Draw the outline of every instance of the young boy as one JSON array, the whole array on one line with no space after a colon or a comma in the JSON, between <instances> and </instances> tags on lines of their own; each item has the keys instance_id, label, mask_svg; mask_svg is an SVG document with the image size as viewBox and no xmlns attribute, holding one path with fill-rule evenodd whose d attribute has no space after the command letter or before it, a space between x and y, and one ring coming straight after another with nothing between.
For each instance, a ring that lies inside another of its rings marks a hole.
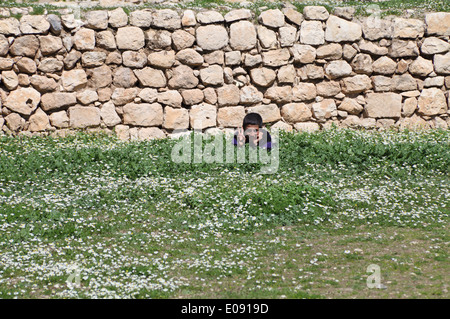
<instances>
[{"instance_id":1,"label":"young boy","mask_svg":"<svg viewBox=\"0 0 450 319\"><path fill-rule=\"evenodd\" d=\"M262 128L263 121L261 116L256 113L248 113L244 118L243 122L243 126L237 129L234 135L233 144L237 146L242 146L247 143L254 147L258 146L262 148L266 148L269 152L272 147L272 139L268 131Z\"/></svg>"}]
</instances>

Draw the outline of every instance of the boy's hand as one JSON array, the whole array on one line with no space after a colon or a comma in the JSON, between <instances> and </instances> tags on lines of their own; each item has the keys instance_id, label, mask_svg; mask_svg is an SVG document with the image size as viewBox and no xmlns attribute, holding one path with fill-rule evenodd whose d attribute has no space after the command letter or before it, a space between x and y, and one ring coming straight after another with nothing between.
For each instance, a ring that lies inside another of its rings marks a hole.
<instances>
[{"instance_id":1,"label":"boy's hand","mask_svg":"<svg viewBox=\"0 0 450 319\"><path fill-rule=\"evenodd\" d=\"M238 146L243 146L245 143L245 137L244 133L243 128L238 128L238 132L237 139Z\"/></svg>"}]
</instances>

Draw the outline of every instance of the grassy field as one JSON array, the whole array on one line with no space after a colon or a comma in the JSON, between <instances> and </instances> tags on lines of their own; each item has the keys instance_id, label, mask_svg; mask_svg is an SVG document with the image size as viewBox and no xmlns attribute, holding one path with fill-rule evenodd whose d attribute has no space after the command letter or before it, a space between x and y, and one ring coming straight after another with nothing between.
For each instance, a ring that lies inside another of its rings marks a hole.
<instances>
[{"instance_id":1,"label":"grassy field","mask_svg":"<svg viewBox=\"0 0 450 319\"><path fill-rule=\"evenodd\" d=\"M423 132L375 132L332 129L315 133L281 134L279 141L279 166L276 174L260 174L261 163L173 163L171 153L178 140L120 142L112 136L80 134L64 138L36 137L0 137L0 298L448 298L449 266L448 260L450 172L450 131L438 130ZM378 264L384 289L367 288L367 266Z\"/></svg>"},{"instance_id":2,"label":"grassy field","mask_svg":"<svg viewBox=\"0 0 450 319\"><path fill-rule=\"evenodd\" d=\"M368 16L374 13L374 6L378 6L381 18L388 15L401 16L405 16L415 18L423 18L424 14L428 12L450 12L450 2L446 0L397 0L375 1L329 1L325 0L311 1L294 1L290 0L284 1L256 0L234 2L223 0L186 0L174 3L170 3L170 1L159 3L146 3L134 5L126 5L122 6L128 14L132 11L147 8L156 8L154 9L168 8L191 9L196 10L213 9L223 13L239 8L245 7L253 11L257 17L261 11L269 9L282 8L289 4L294 5L301 13L304 7L310 5L318 5L325 6L329 12L333 12L334 8L343 6L354 7L356 16ZM5 1L0 1L0 7L30 7L34 10L29 14L38 14L51 13L59 15L59 9L66 7L65 2L74 4L74 1L59 1L59 5L55 5L50 3L39 3L38 0L24 0L20 3L13 0L7 0ZM81 8L84 11L97 10L111 10L117 7L102 7L98 5L90 5ZM20 18L22 14L15 14L16 18Z\"/></svg>"}]
</instances>

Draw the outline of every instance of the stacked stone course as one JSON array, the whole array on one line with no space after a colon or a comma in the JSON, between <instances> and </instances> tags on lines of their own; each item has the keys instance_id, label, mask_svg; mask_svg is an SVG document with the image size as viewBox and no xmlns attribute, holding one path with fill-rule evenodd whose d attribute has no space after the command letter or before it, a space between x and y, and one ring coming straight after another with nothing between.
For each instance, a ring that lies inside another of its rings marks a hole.
<instances>
[{"instance_id":1,"label":"stacked stone course","mask_svg":"<svg viewBox=\"0 0 450 319\"><path fill-rule=\"evenodd\" d=\"M126 14L122 9L90 11L79 21L72 15L25 15L18 20L14 18L0 19L0 42L1 100L0 131L10 134L63 134L72 129L115 131L121 139L161 138L184 130L201 129L213 133L221 130L230 131L241 124L246 112L258 112L272 129L311 131L330 128L333 123L339 127L378 129L448 128L450 121L450 13L428 13L424 20L393 17L381 20L373 17L355 18L351 10L340 8L331 13L321 6L309 6L302 13L290 8L263 11L257 18L249 9L238 9L224 15L214 11L184 11L143 9Z\"/></svg>"}]
</instances>

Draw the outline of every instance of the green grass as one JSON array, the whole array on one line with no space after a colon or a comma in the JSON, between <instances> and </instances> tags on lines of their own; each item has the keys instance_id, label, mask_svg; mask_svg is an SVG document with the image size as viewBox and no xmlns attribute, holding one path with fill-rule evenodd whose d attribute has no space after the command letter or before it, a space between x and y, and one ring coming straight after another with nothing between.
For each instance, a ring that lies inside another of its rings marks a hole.
<instances>
[{"instance_id":1,"label":"green grass","mask_svg":"<svg viewBox=\"0 0 450 319\"><path fill-rule=\"evenodd\" d=\"M355 16L367 16L371 14L369 7L375 5L380 8L382 17L389 15L401 16L405 14L407 9L412 9L416 11L410 15L413 17L421 18L425 12L450 12L450 2L443 0L409 0L405 1L399 0L389 0L380 2L376 1L304 1L300 2L290 1L301 13L306 5L318 5L325 6L330 13L337 7L347 6L356 8ZM243 7L239 2L228 2L224 0L194 0L177 3L175 6L169 6L162 3L147 3L123 7L127 14L132 11L145 8L153 8L157 9L168 8L193 9L195 10L208 9L214 9L224 14L231 10ZM35 0L26 0L21 3L17 3L14 1L1 1L0 7L33 7L33 14L42 14L44 9L50 11L57 12L60 7L48 4L40 4ZM262 10L279 8L283 8L285 2L274 2L262 0L253 1L246 7L254 12L257 17ZM89 7L82 8L83 11L94 10L112 10L117 7L112 7L104 8L98 5Z\"/></svg>"},{"instance_id":2,"label":"green grass","mask_svg":"<svg viewBox=\"0 0 450 319\"><path fill-rule=\"evenodd\" d=\"M450 130L436 130L417 132L380 132L334 129L313 133L281 134L279 166L276 174L259 174L263 163L173 163L170 152L179 140L161 140L122 142L113 137L80 133L65 138L0 136L0 298L11 298L340 298L449 298L445 285L448 280L448 195L450 188ZM366 267L371 264L379 264L385 291L366 287ZM76 266L81 272L81 288L69 289L65 282Z\"/></svg>"}]
</instances>

